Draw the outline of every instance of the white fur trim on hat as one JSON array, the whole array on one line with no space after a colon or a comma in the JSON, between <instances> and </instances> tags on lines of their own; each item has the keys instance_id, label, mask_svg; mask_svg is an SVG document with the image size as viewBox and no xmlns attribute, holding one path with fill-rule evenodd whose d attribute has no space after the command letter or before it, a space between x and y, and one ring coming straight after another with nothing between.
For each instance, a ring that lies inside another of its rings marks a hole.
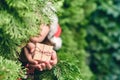
<instances>
[{"instance_id":1,"label":"white fur trim on hat","mask_svg":"<svg viewBox=\"0 0 120 80\"><path fill-rule=\"evenodd\" d=\"M43 7L43 12L47 15L50 20L50 30L48 35L48 39L52 38L56 32L57 30L58 22L58 18L56 14L55 15L56 10L52 4L53 3L50 2L46 3L46 4L44 8Z\"/></svg>"},{"instance_id":2,"label":"white fur trim on hat","mask_svg":"<svg viewBox=\"0 0 120 80\"><path fill-rule=\"evenodd\" d=\"M48 36L48 39L52 38L57 31L58 25L58 19L57 15L53 15L55 16L51 16L51 20L50 29Z\"/></svg>"},{"instance_id":3,"label":"white fur trim on hat","mask_svg":"<svg viewBox=\"0 0 120 80\"><path fill-rule=\"evenodd\" d=\"M54 37L49 40L56 45L54 47L55 50L59 50L62 46L62 39L59 37Z\"/></svg>"}]
</instances>

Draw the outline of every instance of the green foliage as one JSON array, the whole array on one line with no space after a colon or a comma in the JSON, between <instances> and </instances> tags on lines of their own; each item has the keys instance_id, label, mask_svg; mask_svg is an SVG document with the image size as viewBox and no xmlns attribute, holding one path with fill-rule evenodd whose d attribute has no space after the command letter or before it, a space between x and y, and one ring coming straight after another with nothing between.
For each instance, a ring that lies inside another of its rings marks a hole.
<instances>
[{"instance_id":1,"label":"green foliage","mask_svg":"<svg viewBox=\"0 0 120 80\"><path fill-rule=\"evenodd\" d=\"M21 45L26 45L24 44L28 41L29 37L38 34L39 30L39 26L42 22L43 23L49 24L50 22L49 16L55 13L55 11L50 11L43 12L43 9L48 1L52 1L55 6L60 14L58 14L60 19L59 21L63 31L62 34L63 44L62 48L58 53L58 63L52 70L48 70L40 72L41 71L35 71L35 80L94 80L93 77L93 73L96 76L96 80L119 80L120 78L120 44L120 22L119 24L120 20L119 21L120 15L120 1L118 0L63 0L10 0L0 0L0 80L15 80L20 77L21 77L22 72L20 63L15 64L17 63L13 60L16 60L15 56L17 51L19 53L21 50ZM90 65L90 70L88 65L88 64ZM93 71L92 74L91 70ZM91 54L86 54L89 53Z\"/></svg>"},{"instance_id":2,"label":"green foliage","mask_svg":"<svg viewBox=\"0 0 120 80\"><path fill-rule=\"evenodd\" d=\"M58 79L59 80L75 80L73 79L78 80L82 80L81 74L79 70L80 70L77 66L72 64L72 63L69 62L69 63L65 61L66 62L59 62L58 66L55 68L54 72L56 76Z\"/></svg>"},{"instance_id":3,"label":"green foliage","mask_svg":"<svg viewBox=\"0 0 120 80\"><path fill-rule=\"evenodd\" d=\"M77 0L73 1L65 0L63 6L63 11L62 9L63 14L61 15L60 16L60 23L61 23L63 27L64 25L63 30L66 32L62 34L70 34L66 36L64 35L62 36L63 40L64 47L62 47L66 50L62 50L67 54L60 55L60 60L67 60L67 62L72 62L71 60L73 60L73 62L77 67L76 63L78 62L72 58L77 58L79 61L80 66L78 65L80 69L81 73L82 77L86 75L82 75L83 74L87 74L85 73L89 72L89 69L86 69L85 66L86 65L84 61L85 61L86 56L84 48L87 47L86 52L87 50L89 54L90 52L90 64L91 70L95 73L97 80L114 80L118 79L119 80L120 70L119 66L120 58L119 54L120 52L119 48L120 48L119 43L120 45L120 38L119 40L120 32L119 23L120 11L119 6L120 8L120 1L118 0L88 0L90 1L82 0ZM72 57L68 56L70 52L73 53L71 56ZM64 28L66 27L69 27L68 31ZM84 78L86 80L90 80L88 77L88 79ZM82 68L81 67L81 66L84 67L84 69ZM67 48L67 49L64 48L68 47ZM78 47L77 48L77 49L74 48ZM86 37L86 42L85 40ZM87 45L86 43L87 40ZM71 30L71 34L70 32ZM87 34L86 32L87 30ZM67 41L67 45L66 43Z\"/></svg>"},{"instance_id":4,"label":"green foliage","mask_svg":"<svg viewBox=\"0 0 120 80\"><path fill-rule=\"evenodd\" d=\"M88 22L87 17L96 9L96 5L94 0L88 0L90 1L84 0L72 0L74 1L65 0L64 3L63 8L64 8L62 12L63 12L62 16L63 20L61 20L62 25L63 24L66 24L73 27L78 27L78 25L84 25Z\"/></svg>"},{"instance_id":5,"label":"green foliage","mask_svg":"<svg viewBox=\"0 0 120 80\"><path fill-rule=\"evenodd\" d=\"M87 34L85 28L80 25L86 25L88 18L92 12L96 9L96 5L94 1L78 0L73 1L65 0L62 7L64 9L61 12L64 14L60 15L60 21L63 31L62 36L63 42L63 46L58 55L61 61L62 61L62 60L72 64L76 65L76 68L77 66L81 74L79 75L81 75L81 79L86 80L94 80L92 79L93 75L89 68L87 64L87 59L88 55L87 55L85 50L85 46L87 46L85 39L85 38ZM89 12L87 7L90 5L91 5L91 10L89 10ZM88 11L88 13L86 12ZM74 78L76 78L75 76Z\"/></svg>"},{"instance_id":6,"label":"green foliage","mask_svg":"<svg viewBox=\"0 0 120 80\"><path fill-rule=\"evenodd\" d=\"M41 72L37 70L35 71L35 75L34 79L37 80L54 80L55 79L55 75L53 73L53 68L52 70L48 70L44 71Z\"/></svg>"},{"instance_id":7,"label":"green foliage","mask_svg":"<svg viewBox=\"0 0 120 80\"><path fill-rule=\"evenodd\" d=\"M93 75L89 68L87 64L88 62L90 65L90 67L96 77L96 80L119 80L120 78L120 70L119 66L120 60L120 49L119 51L120 45L120 30L119 25L120 11L119 6L120 8L120 1L118 0L88 0L90 1L84 0L75 0L71 1L67 0L64 0L64 4L63 2L62 8L60 8L62 14L59 15L61 25L63 30L62 37L63 41L63 45L62 49L58 52L59 63L58 64L51 72L47 72L43 75L41 74L43 78L43 80L45 79L45 80L49 79L50 80L54 79L61 80L77 79L90 80L94 80L92 77ZM48 74L47 73L49 73L49 77L45 78ZM72 69L74 69L73 72L75 73L71 73ZM73 75L79 73L81 75ZM89 59L88 60L85 58L89 57ZM89 55L86 54L88 51ZM73 66L73 68L70 67ZM65 74L67 73L68 75Z\"/></svg>"},{"instance_id":8,"label":"green foliage","mask_svg":"<svg viewBox=\"0 0 120 80\"><path fill-rule=\"evenodd\" d=\"M62 50L60 50L61 54L58 54L60 59L61 60L65 60L65 61L73 64L77 66L81 73L81 78L84 80L93 80L91 79L93 75L92 74L89 69L88 65L87 64L87 59L88 55L87 55L85 50L84 49L85 45L86 47L86 42L84 38L85 38L86 34L85 30L82 28L78 30L81 30L76 33L77 30L73 29L73 30L70 29L65 26L63 29L64 30L63 34L66 34L62 36L63 41L64 41L63 45L64 45Z\"/></svg>"},{"instance_id":9,"label":"green foliage","mask_svg":"<svg viewBox=\"0 0 120 80\"><path fill-rule=\"evenodd\" d=\"M18 61L18 55L15 54L19 53L18 54L21 52L21 48L26 45L27 42L31 36L33 36L37 35L40 30L39 28L40 24L44 23L46 24L50 24L50 22L49 15L54 14L55 14L55 11L51 10L52 11L43 12L43 10L46 6L45 5L49 2L47 1L51 1L51 0L16 0L0 0L0 57L1 55L0 60L0 80L15 80L20 77L21 77L20 74L22 74L21 69L22 68L20 64L21 63L17 63ZM52 0L53 3L55 1L53 0Z\"/></svg>"},{"instance_id":10,"label":"green foliage","mask_svg":"<svg viewBox=\"0 0 120 80\"><path fill-rule=\"evenodd\" d=\"M96 1L97 5L97 9L92 15L88 25L87 24L87 28L86 28L88 33L87 38L86 37L88 44L87 51L90 53L91 57L91 59L90 66L94 73L96 74L97 80L119 80L120 78L120 68L117 66L120 66L119 64L120 60L120 42L120 26L119 22L120 12L119 6L120 8L120 1L118 0L109 0L103 1L105 0L98 0L100 1Z\"/></svg>"},{"instance_id":11,"label":"green foliage","mask_svg":"<svg viewBox=\"0 0 120 80\"><path fill-rule=\"evenodd\" d=\"M54 68L50 71L47 70L42 72L38 71L35 72L35 80L39 79L40 80L75 80L73 79L78 80L82 80L81 74L78 67L75 65L69 62L63 61L63 60L59 62L55 67L56 68Z\"/></svg>"},{"instance_id":12,"label":"green foliage","mask_svg":"<svg viewBox=\"0 0 120 80\"><path fill-rule=\"evenodd\" d=\"M74 36L73 38L72 33L69 29L70 28L64 27L62 34L66 34L64 35L62 35L63 42L63 46L61 50L59 51L58 52L58 63L55 68L50 71L52 72L47 71L43 72L38 72L40 71L36 72L35 76L36 75L40 75L35 77L37 78L35 79L46 80L57 80L55 79L60 80L72 80L74 79L79 80L83 80L81 79L85 80L82 78L87 76L82 75L86 72L84 72L86 70L83 70L83 74L82 72L81 74L81 68L79 66L80 63L78 59L80 59L83 60L79 57L80 58L77 58L75 54L77 50L77 44L74 40ZM85 63L84 67L85 69L86 64ZM86 78L85 79L89 78L89 76ZM69 43L71 44L68 44ZM84 54L83 55L84 57ZM46 77L47 76L49 77Z\"/></svg>"},{"instance_id":13,"label":"green foliage","mask_svg":"<svg viewBox=\"0 0 120 80\"><path fill-rule=\"evenodd\" d=\"M40 0L28 0L30 1L24 0L21 1L17 0L2 0L0 4L1 8L0 6L0 46L1 44L0 49L0 51L2 55L14 55L16 54L16 50L20 49L18 47L24 43L25 43L29 40L30 36L34 36L34 35L38 34L39 30L39 27L41 23L44 23L49 24L50 22L49 18L48 17L48 13L44 13L43 10L43 9L45 6L46 3L47 5L48 0L44 1ZM55 12L53 11L49 11L49 15L51 12L51 14ZM11 57L7 56L5 57L9 57L9 58ZM7 48L7 52L6 50Z\"/></svg>"},{"instance_id":14,"label":"green foliage","mask_svg":"<svg viewBox=\"0 0 120 80\"><path fill-rule=\"evenodd\" d=\"M20 63L16 61L8 60L4 58L1 56L0 57L0 80L17 80L18 78L23 77L24 73L25 74L21 68L21 67Z\"/></svg>"},{"instance_id":15,"label":"green foliage","mask_svg":"<svg viewBox=\"0 0 120 80\"><path fill-rule=\"evenodd\" d=\"M60 20L60 24L62 28L62 37L61 35L63 42L62 50L61 48L59 52L58 50L58 63L55 68L51 70L51 72L46 71L44 72L40 72L37 74L38 72L35 73L40 76L38 78L36 75L36 79L47 80L92 80L93 75L89 68L87 64L87 56L85 49L86 43L85 38L87 34L86 35L86 30L81 26L80 28L79 26L80 22L82 26L82 21L80 20L86 21L88 17L95 9L95 7L83 18L79 16L80 11L83 6L87 6L86 1L84 0L78 0L74 1L64 0L64 2L62 6L62 8L60 8L61 15L59 15ZM73 1L75 4L76 5L72 5ZM81 3L82 6L81 6L77 3ZM96 4L91 5L93 6ZM78 17L77 19L75 18L76 17ZM39 74L41 73L41 75L39 75ZM91 3L94 1L90 2ZM76 10L77 7L77 12ZM85 7L84 10L85 12ZM72 16L76 16L73 17ZM51 76L52 74L52 78ZM84 14L83 15L84 17ZM49 77L46 77L47 76Z\"/></svg>"}]
</instances>

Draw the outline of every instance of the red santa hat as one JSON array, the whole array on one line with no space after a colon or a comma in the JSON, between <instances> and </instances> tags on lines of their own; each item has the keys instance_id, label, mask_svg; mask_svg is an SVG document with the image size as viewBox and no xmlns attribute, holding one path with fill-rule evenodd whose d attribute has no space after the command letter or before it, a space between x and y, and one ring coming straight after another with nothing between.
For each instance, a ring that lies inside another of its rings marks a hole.
<instances>
[{"instance_id":1,"label":"red santa hat","mask_svg":"<svg viewBox=\"0 0 120 80\"><path fill-rule=\"evenodd\" d=\"M58 19L56 15L55 15L51 17L51 20L50 31L47 37L48 37L48 38L51 42L55 44L55 45L54 49L57 50L61 48L62 44L62 40L60 36L62 31L60 25L58 23Z\"/></svg>"},{"instance_id":2,"label":"red santa hat","mask_svg":"<svg viewBox=\"0 0 120 80\"><path fill-rule=\"evenodd\" d=\"M57 30L53 36L49 39L51 42L55 44L55 45L54 49L57 50L61 48L62 44L62 40L60 36L62 31L60 25L58 23Z\"/></svg>"},{"instance_id":3,"label":"red santa hat","mask_svg":"<svg viewBox=\"0 0 120 80\"><path fill-rule=\"evenodd\" d=\"M49 18L51 22L50 26L50 30L48 36L47 36L50 41L55 44L55 45L54 49L57 50L60 48L61 48L62 44L62 39L60 38L61 30L60 25L58 25L58 18L56 14L55 13L56 11L54 7L53 7L51 2L48 2L44 8L43 11Z\"/></svg>"}]
</instances>

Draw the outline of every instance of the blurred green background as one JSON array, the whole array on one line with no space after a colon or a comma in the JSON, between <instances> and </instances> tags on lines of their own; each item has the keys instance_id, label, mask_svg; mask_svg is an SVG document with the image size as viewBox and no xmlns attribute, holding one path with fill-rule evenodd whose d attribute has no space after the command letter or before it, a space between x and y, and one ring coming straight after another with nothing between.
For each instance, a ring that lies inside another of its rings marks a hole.
<instances>
[{"instance_id":1,"label":"blurred green background","mask_svg":"<svg viewBox=\"0 0 120 80\"><path fill-rule=\"evenodd\" d=\"M64 44L68 45L66 46L63 45L63 47L69 47L67 48L74 51L72 52L78 56L75 58L79 59L81 56L83 54L88 55L87 60L88 65L96 80L120 80L120 0L64 0L64 2L62 8L62 13L60 16L60 21L61 25L63 28L63 33ZM82 61L84 61L80 59L79 62L81 63L77 65L80 66L81 71L81 73L83 68L83 71L85 67L82 65ZM68 33L65 29L69 30L69 32ZM87 73L88 69L85 74L88 75ZM88 80L90 79L86 79L84 80ZM66 37L64 37L65 36L66 34ZM74 45L76 44L77 46ZM67 46L69 45L70 47ZM71 31L71 35L70 33Z\"/></svg>"}]
</instances>

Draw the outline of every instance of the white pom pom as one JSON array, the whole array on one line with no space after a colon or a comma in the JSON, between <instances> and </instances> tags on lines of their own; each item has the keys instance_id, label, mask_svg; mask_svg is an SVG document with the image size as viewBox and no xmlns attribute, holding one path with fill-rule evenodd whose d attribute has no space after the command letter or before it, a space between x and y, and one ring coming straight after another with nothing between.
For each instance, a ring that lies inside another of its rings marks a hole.
<instances>
[{"instance_id":1,"label":"white pom pom","mask_svg":"<svg viewBox=\"0 0 120 80\"><path fill-rule=\"evenodd\" d=\"M55 44L55 45L54 49L57 50L61 48L62 46L62 39L59 37L54 37L50 39L51 42Z\"/></svg>"}]
</instances>

